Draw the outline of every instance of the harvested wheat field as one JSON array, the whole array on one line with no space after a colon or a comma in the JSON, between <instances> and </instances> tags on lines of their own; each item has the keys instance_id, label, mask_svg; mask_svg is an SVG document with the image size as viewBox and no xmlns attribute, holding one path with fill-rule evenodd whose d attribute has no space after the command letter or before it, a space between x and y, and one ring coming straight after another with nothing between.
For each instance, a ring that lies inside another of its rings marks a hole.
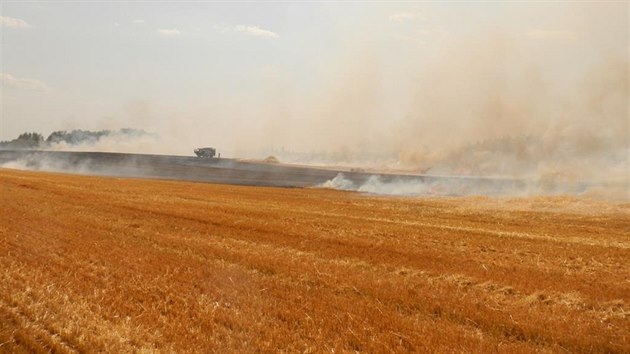
<instances>
[{"instance_id":1,"label":"harvested wheat field","mask_svg":"<svg viewBox=\"0 0 630 354\"><path fill-rule=\"evenodd\" d=\"M282 189L134 179L123 179L0 170L0 352L248 352L255 351L322 352L600 352L630 352L630 205L574 199L567 197L518 199L466 198L387 198L321 189Z\"/></svg>"}]
</instances>

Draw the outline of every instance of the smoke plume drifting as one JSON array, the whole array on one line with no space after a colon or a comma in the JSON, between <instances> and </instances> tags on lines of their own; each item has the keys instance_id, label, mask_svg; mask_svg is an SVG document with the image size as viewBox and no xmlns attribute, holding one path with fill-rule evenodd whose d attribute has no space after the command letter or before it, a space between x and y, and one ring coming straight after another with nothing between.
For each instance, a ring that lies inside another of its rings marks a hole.
<instances>
[{"instance_id":1,"label":"smoke plume drifting","mask_svg":"<svg viewBox=\"0 0 630 354\"><path fill-rule=\"evenodd\" d=\"M471 25L457 34L425 31L423 47L427 53L413 52L419 59L417 66L411 59L402 66L410 79L387 91L387 82L381 79L387 68L379 65L362 74L373 79L352 80L359 86L341 92L358 94L348 97L347 110L334 120L345 138L337 140L336 148L349 156L361 151L386 151L388 167L402 169L428 169L429 173L480 176L498 176L535 181L531 193L602 193L608 197L629 198L628 164L630 132L628 126L628 3L610 3L602 4L576 3L552 5L529 4L509 5L496 18L497 24L484 26ZM386 114L397 110L385 106L393 103L392 96L407 97L399 116ZM383 58L386 47L371 46L372 53ZM351 107L369 107L369 114ZM541 12L546 12L541 21L533 20ZM337 88L347 83L341 78ZM361 65L348 70L361 70ZM510 23L523 24L520 28Z\"/></svg>"}]
</instances>

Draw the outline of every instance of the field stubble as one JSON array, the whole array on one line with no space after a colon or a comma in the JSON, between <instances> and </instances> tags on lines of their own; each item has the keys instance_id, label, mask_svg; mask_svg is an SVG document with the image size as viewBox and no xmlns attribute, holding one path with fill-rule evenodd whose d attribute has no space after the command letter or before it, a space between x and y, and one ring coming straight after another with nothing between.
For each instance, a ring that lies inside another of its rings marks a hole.
<instances>
[{"instance_id":1,"label":"field stubble","mask_svg":"<svg viewBox=\"0 0 630 354\"><path fill-rule=\"evenodd\" d=\"M142 351L309 351L534 352L630 352L630 205L575 199L570 197L505 199L483 198L390 198L319 189L283 189L92 177L0 170L0 352Z\"/></svg>"}]
</instances>

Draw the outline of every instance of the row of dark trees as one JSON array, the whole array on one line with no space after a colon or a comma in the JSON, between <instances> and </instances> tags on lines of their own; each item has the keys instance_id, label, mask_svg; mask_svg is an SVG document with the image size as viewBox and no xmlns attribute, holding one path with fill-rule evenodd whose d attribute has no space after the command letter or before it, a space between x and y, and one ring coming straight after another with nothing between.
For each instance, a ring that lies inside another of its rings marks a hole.
<instances>
[{"instance_id":1,"label":"row of dark trees","mask_svg":"<svg viewBox=\"0 0 630 354\"><path fill-rule=\"evenodd\" d=\"M23 133L19 135L16 139L9 141L0 141L0 148L9 149L24 149L37 148L45 142L44 138L41 134L33 132L34 133Z\"/></svg>"},{"instance_id":2,"label":"row of dark trees","mask_svg":"<svg viewBox=\"0 0 630 354\"><path fill-rule=\"evenodd\" d=\"M44 148L48 147L52 144L63 143L73 145L85 143L95 143L103 137L111 135L122 135L130 137L148 134L142 130L125 128L117 131L104 130L96 131L80 130L64 131L58 131L52 132L46 139L42 134L35 132L29 132L20 134L17 138L9 141L0 141L0 149L31 149Z\"/></svg>"}]
</instances>

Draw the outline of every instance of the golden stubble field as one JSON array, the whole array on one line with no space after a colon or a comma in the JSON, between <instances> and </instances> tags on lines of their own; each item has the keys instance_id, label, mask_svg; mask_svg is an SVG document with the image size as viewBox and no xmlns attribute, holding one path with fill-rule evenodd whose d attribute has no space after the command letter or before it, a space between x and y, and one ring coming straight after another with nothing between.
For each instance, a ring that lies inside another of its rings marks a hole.
<instances>
[{"instance_id":1,"label":"golden stubble field","mask_svg":"<svg viewBox=\"0 0 630 354\"><path fill-rule=\"evenodd\" d=\"M630 205L574 199L568 197L511 199L473 198L389 198L318 189L281 189L148 180L105 178L0 170L0 352L233 352L237 351L354 352L630 352Z\"/></svg>"}]
</instances>

